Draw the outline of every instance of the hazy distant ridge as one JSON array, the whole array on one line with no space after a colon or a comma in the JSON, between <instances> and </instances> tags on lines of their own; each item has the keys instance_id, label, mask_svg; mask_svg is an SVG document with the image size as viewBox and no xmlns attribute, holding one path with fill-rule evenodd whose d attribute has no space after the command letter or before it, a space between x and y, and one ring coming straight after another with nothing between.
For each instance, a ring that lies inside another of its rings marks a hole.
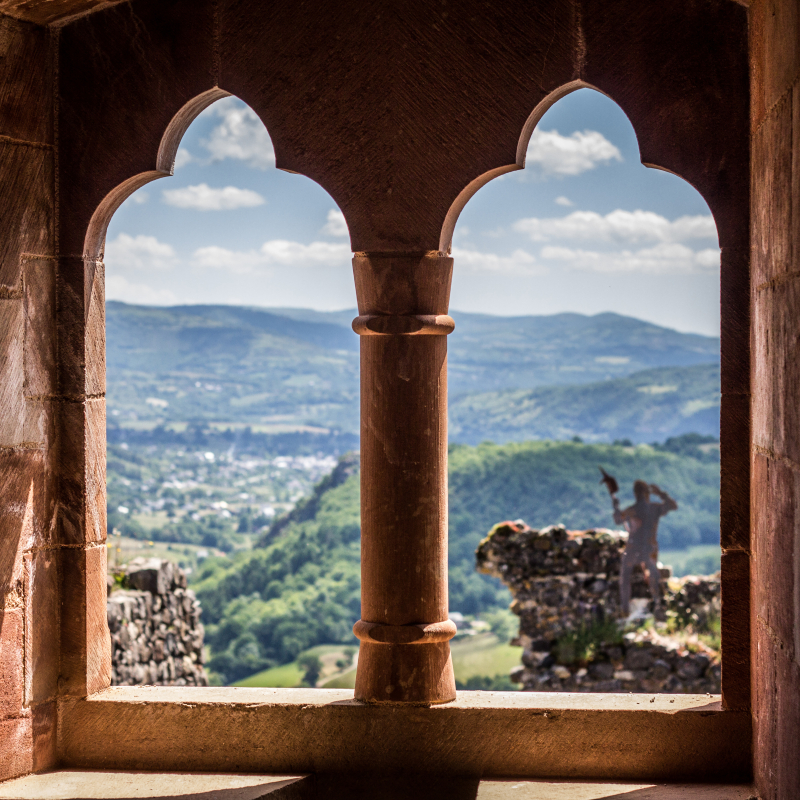
<instances>
[{"instance_id":1,"label":"hazy distant ridge","mask_svg":"<svg viewBox=\"0 0 800 800\"><path fill-rule=\"evenodd\" d=\"M696 424L698 432L712 432L715 405L714 380L718 383L719 339L695 334L685 334L617 314L504 317L453 312L457 328L449 338L449 387L452 400L453 435L463 440L579 435L589 439L626 437L648 441L685 430L683 424ZM268 431L308 427L358 432L358 338L349 327L356 310L326 313L313 310L216 306L145 307L110 301L107 305L108 402L110 423L128 426L197 422L248 425ZM641 381L677 388L659 397L643 393ZM669 376L646 376L618 384L637 372L670 367ZM558 387L594 384L604 385L566 394ZM536 390L534 395L507 394L516 390ZM598 405L600 394L611 407L603 411Z\"/></svg>"}]
</instances>

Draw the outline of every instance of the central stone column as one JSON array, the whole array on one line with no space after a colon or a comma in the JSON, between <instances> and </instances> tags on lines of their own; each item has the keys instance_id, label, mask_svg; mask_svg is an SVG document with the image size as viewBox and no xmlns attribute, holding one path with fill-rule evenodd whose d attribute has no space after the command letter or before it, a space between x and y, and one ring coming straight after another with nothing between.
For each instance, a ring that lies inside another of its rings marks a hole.
<instances>
[{"instance_id":1,"label":"central stone column","mask_svg":"<svg viewBox=\"0 0 800 800\"><path fill-rule=\"evenodd\" d=\"M361 701L428 704L452 701L456 694L449 642L457 629L448 619L447 556L447 336L455 326L448 312L453 259L434 253L357 254L353 260L359 314L352 326L361 338L361 431L362 617L353 628L361 643L354 696Z\"/></svg>"}]
</instances>

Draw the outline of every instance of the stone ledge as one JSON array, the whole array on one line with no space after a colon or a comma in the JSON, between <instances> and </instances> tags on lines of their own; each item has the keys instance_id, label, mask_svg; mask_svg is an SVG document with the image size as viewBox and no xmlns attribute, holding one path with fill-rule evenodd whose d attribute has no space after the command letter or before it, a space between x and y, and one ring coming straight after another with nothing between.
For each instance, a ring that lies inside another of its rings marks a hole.
<instances>
[{"instance_id":1,"label":"stone ledge","mask_svg":"<svg viewBox=\"0 0 800 800\"><path fill-rule=\"evenodd\" d=\"M462 780L412 779L408 781L391 775L377 776L330 775L317 782L313 776L260 775L168 772L132 772L104 770L57 770L12 780L0 786L0 800L263 800L301 800L346 798L350 800L369 799L393 800L397 798L468 800L605 800L629 798L633 800L754 800L755 792L750 785L621 783L562 781L521 781L516 779L501 781L473 779Z\"/></svg>"},{"instance_id":2,"label":"stone ledge","mask_svg":"<svg viewBox=\"0 0 800 800\"><path fill-rule=\"evenodd\" d=\"M271 800L302 800L313 797L313 782L305 776L291 775L258 775L168 772L152 773L105 770L55 770L12 780L0 785L0 800L148 800L260 800L267 797Z\"/></svg>"},{"instance_id":3,"label":"stone ledge","mask_svg":"<svg viewBox=\"0 0 800 800\"><path fill-rule=\"evenodd\" d=\"M429 774L486 777L619 779L664 782L687 781L746 781L750 779L751 725L747 712L722 711L719 696L701 695L586 694L515 692L460 692L456 701L438 706L368 705L355 701L351 690L172 687L114 687L82 700L60 701L59 750L63 765L80 768L287 773L407 773L412 771Z\"/></svg>"}]
</instances>

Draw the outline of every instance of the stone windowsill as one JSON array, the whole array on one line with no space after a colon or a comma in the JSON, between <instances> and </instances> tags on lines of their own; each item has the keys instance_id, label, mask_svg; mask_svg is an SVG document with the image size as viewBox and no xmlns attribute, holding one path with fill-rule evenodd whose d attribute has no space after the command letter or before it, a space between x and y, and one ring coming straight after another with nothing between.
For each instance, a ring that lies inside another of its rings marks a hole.
<instances>
[{"instance_id":1,"label":"stone windowsill","mask_svg":"<svg viewBox=\"0 0 800 800\"><path fill-rule=\"evenodd\" d=\"M746 781L750 779L751 746L750 714L722 710L719 696L486 692L460 692L455 702L437 706L368 705L355 701L351 690L164 687L113 687L82 700L62 700L60 709L59 746L64 766L84 768L295 773L410 771L479 776L644 779L665 781L696 780Z\"/></svg>"}]
</instances>

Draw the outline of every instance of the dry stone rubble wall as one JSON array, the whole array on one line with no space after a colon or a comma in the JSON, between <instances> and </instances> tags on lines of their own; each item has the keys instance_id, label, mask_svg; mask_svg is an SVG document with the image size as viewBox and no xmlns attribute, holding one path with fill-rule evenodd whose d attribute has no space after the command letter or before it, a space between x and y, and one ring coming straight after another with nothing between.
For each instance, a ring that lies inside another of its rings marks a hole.
<instances>
[{"instance_id":1,"label":"dry stone rubble wall","mask_svg":"<svg viewBox=\"0 0 800 800\"><path fill-rule=\"evenodd\" d=\"M621 635L614 635L620 614L619 577L621 558L627 539L626 532L603 529L571 531L560 525L536 530L519 521L498 523L476 550L477 570L498 577L511 591L514 598L510 608L520 619L519 636L512 642L523 648L522 665L512 672L512 679L531 691L717 693L720 689L720 655L696 634L719 614L719 578L702 576L670 581L670 569L660 569L660 584L664 610L673 627L670 635L660 626L644 626ZM652 609L645 574L636 569L632 581L633 604ZM605 640L592 638L592 631L612 632Z\"/></svg>"},{"instance_id":2,"label":"dry stone rubble wall","mask_svg":"<svg viewBox=\"0 0 800 800\"><path fill-rule=\"evenodd\" d=\"M145 685L208 686L208 680L203 664L203 627L200 621L201 609L193 591L187 588L186 574L179 568L167 560L139 558L132 561L121 575L122 588L111 590L107 602L107 613L112 643L112 685Z\"/></svg>"}]
</instances>

